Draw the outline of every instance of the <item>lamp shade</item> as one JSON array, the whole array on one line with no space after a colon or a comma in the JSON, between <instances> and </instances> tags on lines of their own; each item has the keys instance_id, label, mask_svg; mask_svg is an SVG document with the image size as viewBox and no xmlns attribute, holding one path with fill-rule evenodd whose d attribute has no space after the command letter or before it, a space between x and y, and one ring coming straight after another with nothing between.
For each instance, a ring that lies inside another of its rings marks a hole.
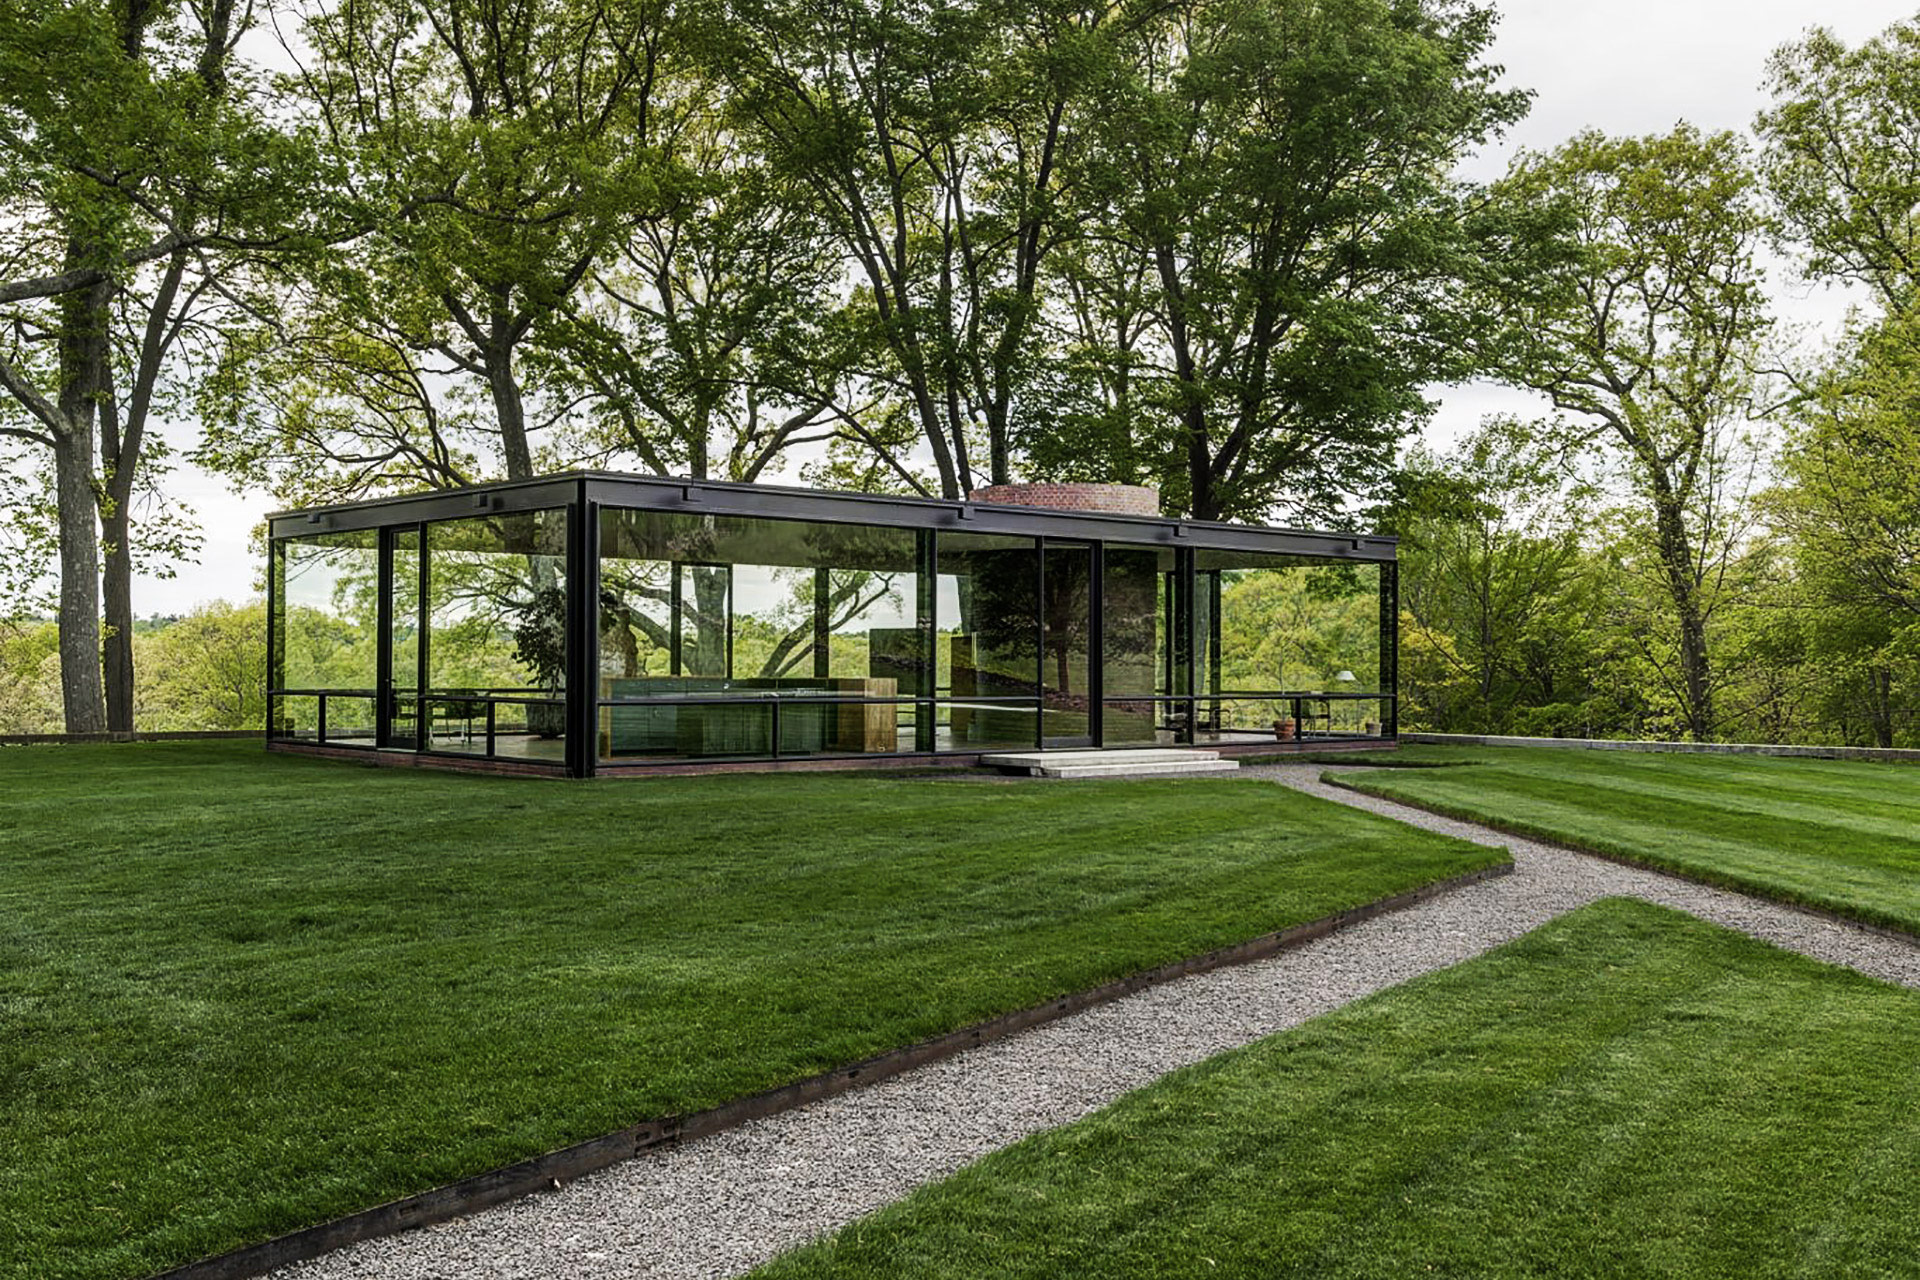
<instances>
[{"instance_id":1,"label":"lamp shade","mask_svg":"<svg viewBox=\"0 0 1920 1280\"><path fill-rule=\"evenodd\" d=\"M1336 682L1347 683L1355 682L1357 678L1351 670L1343 669L1336 673L1334 679Z\"/></svg>"}]
</instances>

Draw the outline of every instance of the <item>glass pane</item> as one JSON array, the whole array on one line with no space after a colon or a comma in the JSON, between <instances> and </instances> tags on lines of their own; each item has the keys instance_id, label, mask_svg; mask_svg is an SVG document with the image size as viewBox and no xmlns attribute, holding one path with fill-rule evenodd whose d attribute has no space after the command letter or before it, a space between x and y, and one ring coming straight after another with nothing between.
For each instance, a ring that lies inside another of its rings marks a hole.
<instances>
[{"instance_id":1,"label":"glass pane","mask_svg":"<svg viewBox=\"0 0 1920 1280\"><path fill-rule=\"evenodd\" d=\"M1356 693L1380 691L1379 616L1380 571L1378 565L1209 550L1195 553L1201 579L1196 609L1204 633L1210 611L1218 615L1217 646L1209 643L1201 671L1203 689L1227 693L1298 692ZM1209 605L1210 591L1218 605Z\"/></svg>"},{"instance_id":2,"label":"glass pane","mask_svg":"<svg viewBox=\"0 0 1920 1280\"><path fill-rule=\"evenodd\" d=\"M1037 699L1040 658L1039 555L1032 539L942 532L937 543L936 632L935 666L938 691L950 700L940 707L936 748L943 750L979 750L987 747L1034 746L1038 738ZM1000 705L1010 699L1020 700L1014 705Z\"/></svg>"},{"instance_id":3,"label":"glass pane","mask_svg":"<svg viewBox=\"0 0 1920 1280\"><path fill-rule=\"evenodd\" d=\"M276 575L279 688L297 690L357 690L372 695L378 683L378 536L370 530L287 538L278 544L282 571Z\"/></svg>"},{"instance_id":4,"label":"glass pane","mask_svg":"<svg viewBox=\"0 0 1920 1280\"><path fill-rule=\"evenodd\" d=\"M568 607L565 571L566 512L553 510L471 518L430 524L426 529L428 595L427 652L430 750L485 754L486 697L525 695L558 699L564 694ZM564 759L565 705L556 703L496 710L494 754L557 760Z\"/></svg>"},{"instance_id":5,"label":"glass pane","mask_svg":"<svg viewBox=\"0 0 1920 1280\"><path fill-rule=\"evenodd\" d=\"M1090 545L1047 543L1044 555L1044 590L1045 596L1041 676L1043 720L1042 741L1049 746L1091 745L1090 687L1091 649L1093 630L1091 579L1092 554Z\"/></svg>"},{"instance_id":6,"label":"glass pane","mask_svg":"<svg viewBox=\"0 0 1920 1280\"><path fill-rule=\"evenodd\" d=\"M903 726L911 749L914 712L890 704L923 669L915 533L898 528L630 510L605 510L600 527L600 698L649 704L602 707L598 745L603 759L667 759L774 754L772 699L779 699L779 754L870 754L900 751ZM741 694L739 705L719 709L698 699ZM826 698L843 700L829 705L795 705Z\"/></svg>"},{"instance_id":7,"label":"glass pane","mask_svg":"<svg viewBox=\"0 0 1920 1280\"><path fill-rule=\"evenodd\" d=\"M1183 714L1178 704L1157 702L1141 699L1110 699L1104 703L1103 724L1103 746L1174 746L1179 716Z\"/></svg>"},{"instance_id":8,"label":"glass pane","mask_svg":"<svg viewBox=\"0 0 1920 1280\"><path fill-rule=\"evenodd\" d=\"M1103 681L1105 695L1169 693L1166 676L1171 633L1171 579L1176 559L1171 549L1109 544L1104 552L1102 641Z\"/></svg>"},{"instance_id":9,"label":"glass pane","mask_svg":"<svg viewBox=\"0 0 1920 1280\"><path fill-rule=\"evenodd\" d=\"M421 618L420 603L421 537L418 528L404 528L394 533L391 575L391 687L393 692L387 745L412 748L417 742L417 723Z\"/></svg>"},{"instance_id":10,"label":"glass pane","mask_svg":"<svg viewBox=\"0 0 1920 1280\"><path fill-rule=\"evenodd\" d=\"M277 739L317 740L319 725L319 697L302 695L283 695L272 698L271 725L271 736Z\"/></svg>"},{"instance_id":11,"label":"glass pane","mask_svg":"<svg viewBox=\"0 0 1920 1280\"><path fill-rule=\"evenodd\" d=\"M375 698L371 696L330 696L325 699L323 740L327 745L370 746L375 745Z\"/></svg>"}]
</instances>

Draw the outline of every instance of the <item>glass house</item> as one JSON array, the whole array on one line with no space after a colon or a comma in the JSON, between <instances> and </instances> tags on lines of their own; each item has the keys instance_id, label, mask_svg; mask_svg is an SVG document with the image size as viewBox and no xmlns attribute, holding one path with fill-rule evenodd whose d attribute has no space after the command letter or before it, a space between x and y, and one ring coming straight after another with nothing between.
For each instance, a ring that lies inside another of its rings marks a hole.
<instances>
[{"instance_id":1,"label":"glass house","mask_svg":"<svg viewBox=\"0 0 1920 1280\"><path fill-rule=\"evenodd\" d=\"M1251 752L1395 737L1396 547L1392 539L980 502L925 500L595 473L573 474L276 514L270 517L268 748L377 758L386 762L586 776L674 769L958 760L993 751L1192 745Z\"/></svg>"}]
</instances>

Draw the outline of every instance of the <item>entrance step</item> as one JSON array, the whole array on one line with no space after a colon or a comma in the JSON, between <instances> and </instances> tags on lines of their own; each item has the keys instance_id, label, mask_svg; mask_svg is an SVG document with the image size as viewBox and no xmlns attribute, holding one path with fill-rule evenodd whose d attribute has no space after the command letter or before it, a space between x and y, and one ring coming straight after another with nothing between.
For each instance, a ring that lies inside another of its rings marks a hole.
<instances>
[{"instance_id":1,"label":"entrance step","mask_svg":"<svg viewBox=\"0 0 1920 1280\"><path fill-rule=\"evenodd\" d=\"M1120 777L1142 775L1214 775L1238 772L1238 761L1221 759L1218 752L1200 749L1142 749L1136 750L993 753L981 756L981 764L1008 772L1019 772L1034 776L1056 778Z\"/></svg>"}]
</instances>

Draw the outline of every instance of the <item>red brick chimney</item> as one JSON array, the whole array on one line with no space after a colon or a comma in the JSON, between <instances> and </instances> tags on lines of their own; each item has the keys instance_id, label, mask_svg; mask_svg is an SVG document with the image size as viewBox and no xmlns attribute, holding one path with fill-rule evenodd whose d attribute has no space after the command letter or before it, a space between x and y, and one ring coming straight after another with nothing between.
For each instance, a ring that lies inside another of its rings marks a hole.
<instances>
[{"instance_id":1,"label":"red brick chimney","mask_svg":"<svg viewBox=\"0 0 1920 1280\"><path fill-rule=\"evenodd\" d=\"M1090 483L1032 483L989 486L973 490L969 495L969 502L1026 506L1062 510L1149 516L1160 515L1159 490L1145 486Z\"/></svg>"}]
</instances>

